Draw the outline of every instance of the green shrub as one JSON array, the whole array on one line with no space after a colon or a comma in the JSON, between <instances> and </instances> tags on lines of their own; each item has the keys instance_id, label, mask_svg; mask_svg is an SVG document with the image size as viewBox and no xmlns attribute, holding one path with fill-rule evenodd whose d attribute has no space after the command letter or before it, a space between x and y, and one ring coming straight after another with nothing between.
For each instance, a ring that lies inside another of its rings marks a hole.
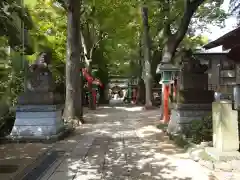
<instances>
[{"instance_id":1,"label":"green shrub","mask_svg":"<svg viewBox=\"0 0 240 180\"><path fill-rule=\"evenodd\" d=\"M212 129L212 117L213 116L209 115L200 120L195 120L191 121L189 129L189 133L188 136L191 140L192 138L193 143L197 143L198 144L204 141L212 141L213 130Z\"/></svg>"},{"instance_id":2,"label":"green shrub","mask_svg":"<svg viewBox=\"0 0 240 180\"><path fill-rule=\"evenodd\" d=\"M14 125L15 117L14 112L10 111L9 111L8 112L0 117L0 137L5 137L5 136L10 134L13 126Z\"/></svg>"}]
</instances>

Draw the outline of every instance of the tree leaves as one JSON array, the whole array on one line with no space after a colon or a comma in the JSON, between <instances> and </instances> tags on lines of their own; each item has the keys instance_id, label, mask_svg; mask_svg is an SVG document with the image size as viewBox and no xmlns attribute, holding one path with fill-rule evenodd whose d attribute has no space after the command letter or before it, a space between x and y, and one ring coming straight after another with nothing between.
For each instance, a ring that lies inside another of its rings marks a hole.
<instances>
[{"instance_id":1,"label":"tree leaves","mask_svg":"<svg viewBox=\"0 0 240 180\"><path fill-rule=\"evenodd\" d=\"M32 28L32 21L27 8L24 8L23 5L19 4L14 0L2 0L0 3L0 25L1 27L0 32L0 36L4 36L7 37L10 46L14 49L18 51L22 50L22 44L25 43L25 47L24 52L29 54L33 54L33 49L29 43L29 39L28 34L26 30ZM24 22L24 28L27 29L23 32L22 33L21 21Z\"/></svg>"},{"instance_id":2,"label":"tree leaves","mask_svg":"<svg viewBox=\"0 0 240 180\"><path fill-rule=\"evenodd\" d=\"M137 0L133 1L121 0L116 1L106 0L102 1L94 0L83 0L84 4L81 7L81 26L84 30L84 35L88 42L88 47L92 47L95 42L96 47L93 53L93 63L102 67L108 65L110 67L110 73L114 73L123 68L124 72L131 71L130 61L138 61L139 57L139 40L142 29L142 25L140 11L141 2ZM35 23L34 28L31 33L38 45L39 50L46 44L55 50L55 55L56 61L64 61L66 50L65 44L66 38L66 11L67 5L65 0L45 0L43 1L27 0L34 5L29 6L31 10L31 14ZM156 50L161 50L167 38L163 32L165 23L169 23L171 28L172 33L176 32L183 14L185 0L171 0L170 13L166 12L166 2L158 0L150 0L145 2L149 9L149 18L152 52ZM227 15L220 7L222 0L206 0L204 4L197 11L192 19L186 38L179 47L187 46L196 47L202 44L203 37L198 34L207 29L207 24L224 25L224 20ZM100 65L101 63L106 65Z\"/></svg>"},{"instance_id":3,"label":"tree leaves","mask_svg":"<svg viewBox=\"0 0 240 180\"><path fill-rule=\"evenodd\" d=\"M230 0L230 8L229 6L230 11L232 14L237 16L238 20L240 19L240 1L238 0Z\"/></svg>"}]
</instances>

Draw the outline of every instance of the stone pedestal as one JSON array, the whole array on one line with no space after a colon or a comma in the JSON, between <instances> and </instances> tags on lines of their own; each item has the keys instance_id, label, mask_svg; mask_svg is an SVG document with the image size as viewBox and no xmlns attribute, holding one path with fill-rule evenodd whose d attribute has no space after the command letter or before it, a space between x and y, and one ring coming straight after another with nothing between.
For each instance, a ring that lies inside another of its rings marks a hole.
<instances>
[{"instance_id":1,"label":"stone pedestal","mask_svg":"<svg viewBox=\"0 0 240 180\"><path fill-rule=\"evenodd\" d=\"M58 136L59 133L61 133L64 127L64 122L62 116L63 105L20 105L16 107L16 118L14 126L10 135L11 138L16 139L48 139L52 137L53 136Z\"/></svg>"},{"instance_id":2,"label":"stone pedestal","mask_svg":"<svg viewBox=\"0 0 240 180\"><path fill-rule=\"evenodd\" d=\"M213 127L213 148L206 148L206 151L209 155L218 160L225 160L240 159L240 153L238 152L239 148L238 117L238 111L232 110L232 102L227 100L222 100L218 102L214 102L212 105Z\"/></svg>"},{"instance_id":3,"label":"stone pedestal","mask_svg":"<svg viewBox=\"0 0 240 180\"><path fill-rule=\"evenodd\" d=\"M175 104L173 107L173 109L171 111L170 121L168 125L168 129L167 130L169 134L175 135L179 134L183 134L187 135L189 127L190 122L194 120L202 120L202 118L210 114L211 112L211 104Z\"/></svg>"},{"instance_id":4,"label":"stone pedestal","mask_svg":"<svg viewBox=\"0 0 240 180\"><path fill-rule=\"evenodd\" d=\"M64 100L61 94L56 92L33 92L29 91L21 94L18 98L18 105L55 105L64 103Z\"/></svg>"}]
</instances>

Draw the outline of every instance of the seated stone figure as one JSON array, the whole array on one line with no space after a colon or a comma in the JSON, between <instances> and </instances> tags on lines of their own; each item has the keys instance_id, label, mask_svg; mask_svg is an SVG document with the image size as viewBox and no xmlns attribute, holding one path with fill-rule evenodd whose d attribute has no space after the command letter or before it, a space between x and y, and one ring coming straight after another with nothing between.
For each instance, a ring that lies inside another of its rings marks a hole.
<instances>
[{"instance_id":1,"label":"seated stone figure","mask_svg":"<svg viewBox=\"0 0 240 180\"><path fill-rule=\"evenodd\" d=\"M48 67L51 61L51 53L49 52L42 52L39 57L29 68L29 72L27 80L27 91L40 92L44 92L42 91L49 92L54 90L54 81L52 77L52 73L50 72L49 67Z\"/></svg>"},{"instance_id":2,"label":"seated stone figure","mask_svg":"<svg viewBox=\"0 0 240 180\"><path fill-rule=\"evenodd\" d=\"M51 72L49 69L49 65L51 61L51 53L49 52L42 52L35 62L29 67L29 71L27 79L26 78L27 86L26 90L18 99L18 104L20 105L24 105L28 104L29 105L58 104L62 104L64 100L60 94L60 93L56 92L55 89L55 85L53 77Z\"/></svg>"},{"instance_id":3,"label":"seated stone figure","mask_svg":"<svg viewBox=\"0 0 240 180\"><path fill-rule=\"evenodd\" d=\"M208 74L204 72L206 72L208 68L208 66L206 65L202 65L200 61L200 60L194 58L193 54L191 50L185 50L181 58L181 71L179 75L179 80L178 84L179 88L178 97L178 102L190 103L195 101L199 103L201 100L202 104L204 102L212 102L213 97L212 92L208 91ZM197 94L198 96L195 95Z\"/></svg>"}]
</instances>

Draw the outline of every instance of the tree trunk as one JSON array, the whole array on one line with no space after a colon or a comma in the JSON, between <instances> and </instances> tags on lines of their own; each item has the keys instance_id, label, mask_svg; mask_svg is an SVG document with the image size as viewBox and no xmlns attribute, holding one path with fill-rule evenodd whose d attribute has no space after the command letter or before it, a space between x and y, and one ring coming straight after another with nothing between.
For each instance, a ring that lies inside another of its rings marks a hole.
<instances>
[{"instance_id":1,"label":"tree trunk","mask_svg":"<svg viewBox=\"0 0 240 180\"><path fill-rule=\"evenodd\" d=\"M66 69L66 95L64 115L65 120L73 124L78 123L78 124L83 122L83 118L82 116L83 112L82 103L82 76L80 79L80 48L81 50L80 41L80 11L81 1L79 0L69 0L68 3L67 11L68 15L67 32L68 33L67 38L67 46Z\"/></svg>"},{"instance_id":2,"label":"tree trunk","mask_svg":"<svg viewBox=\"0 0 240 180\"><path fill-rule=\"evenodd\" d=\"M167 38L167 40L164 46L162 57L162 62L167 62L169 63L172 59L174 55L177 48L183 39L188 29L188 27L194 14L197 11L198 7L206 0L196 0L192 1L188 0L185 0L184 5L184 14L182 18L179 26L177 30L174 34L172 34L171 29L169 22L170 7L171 5L169 0L167 0L165 4L165 11L169 12L166 14L168 14L166 18L167 20L165 24L164 31L165 34Z\"/></svg>"},{"instance_id":3,"label":"tree trunk","mask_svg":"<svg viewBox=\"0 0 240 180\"><path fill-rule=\"evenodd\" d=\"M149 32L148 15L148 9L147 7L143 5L142 10L143 29L143 38L144 56L144 72L145 90L145 107L148 108L152 107L152 84L151 67L150 42Z\"/></svg>"},{"instance_id":4,"label":"tree trunk","mask_svg":"<svg viewBox=\"0 0 240 180\"><path fill-rule=\"evenodd\" d=\"M137 104L144 105L145 103L145 87L144 80L140 78L139 80L138 78L137 93Z\"/></svg>"},{"instance_id":5,"label":"tree trunk","mask_svg":"<svg viewBox=\"0 0 240 180\"><path fill-rule=\"evenodd\" d=\"M143 42L142 44L143 38L142 34L141 32L139 39L139 58L138 62L139 70L137 76L138 76L137 93L137 104L144 105L145 103L145 86L143 78L142 80L143 72L143 51L142 46Z\"/></svg>"},{"instance_id":6,"label":"tree trunk","mask_svg":"<svg viewBox=\"0 0 240 180\"><path fill-rule=\"evenodd\" d=\"M162 62L169 63L170 63L175 54L176 48L178 47L179 43L177 40L177 39L169 37L168 41L166 42L168 43L165 43L162 54Z\"/></svg>"}]
</instances>

